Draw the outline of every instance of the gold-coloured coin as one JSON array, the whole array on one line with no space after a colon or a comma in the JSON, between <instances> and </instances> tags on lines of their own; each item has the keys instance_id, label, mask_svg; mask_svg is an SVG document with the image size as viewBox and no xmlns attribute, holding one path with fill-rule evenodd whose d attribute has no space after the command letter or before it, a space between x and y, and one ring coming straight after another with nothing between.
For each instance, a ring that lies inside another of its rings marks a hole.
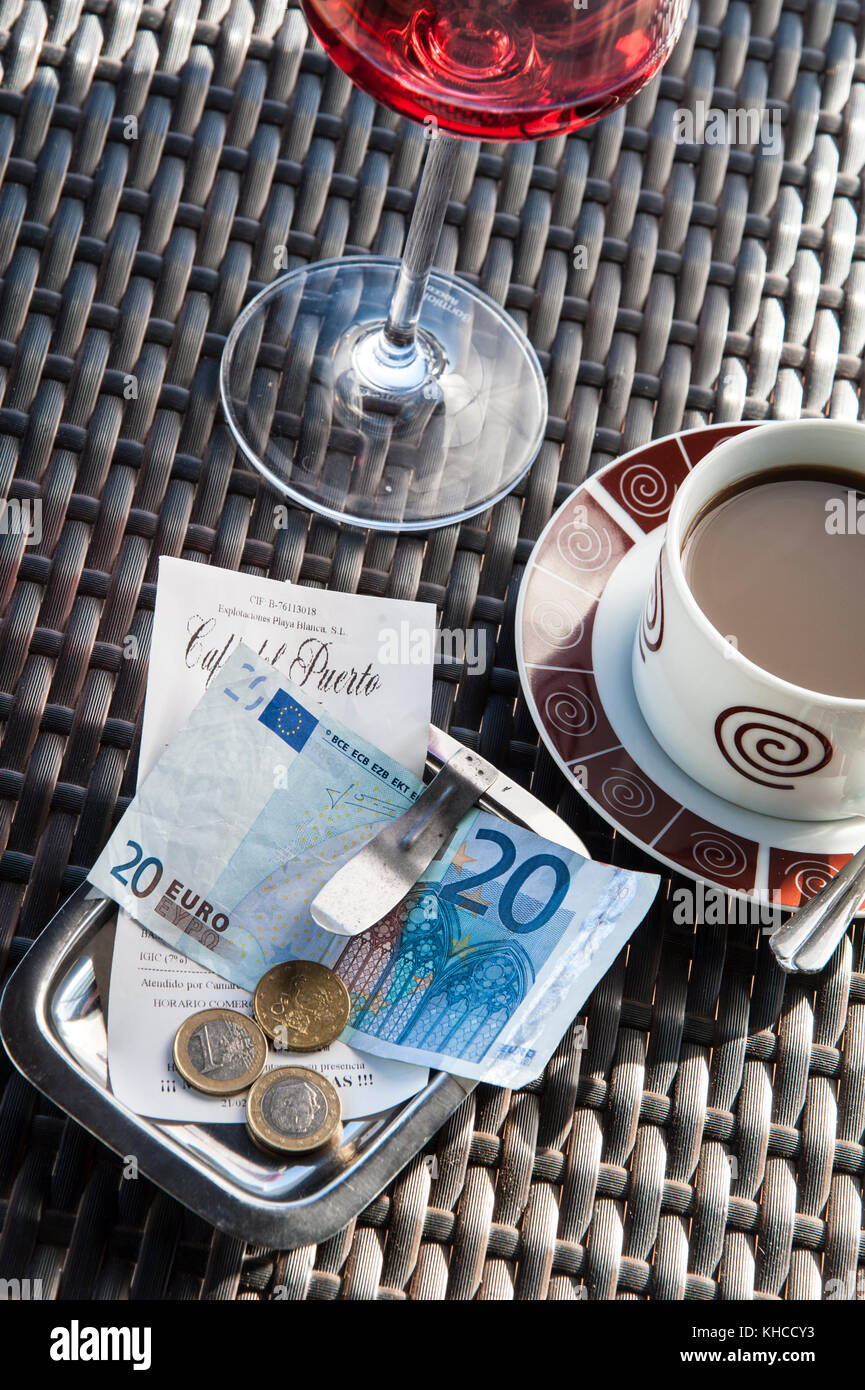
<instances>
[{"instance_id":1,"label":"gold-coloured coin","mask_svg":"<svg viewBox=\"0 0 865 1390\"><path fill-rule=\"evenodd\" d=\"M338 1037L347 1024L351 1008L349 993L341 978L324 965L309 961L287 961L274 966L259 981L254 991L253 1004L254 1015L263 1030L276 1044L279 1049L294 1052L312 1052L325 1047Z\"/></svg>"},{"instance_id":2,"label":"gold-coloured coin","mask_svg":"<svg viewBox=\"0 0 865 1390\"><path fill-rule=\"evenodd\" d=\"M212 1096L232 1096L248 1088L262 1073L267 1057L267 1041L256 1022L237 1010L228 1008L211 1008L196 1013L187 1018L176 1033L173 1046L174 1059L178 1072L196 1090Z\"/></svg>"},{"instance_id":3,"label":"gold-coloured coin","mask_svg":"<svg viewBox=\"0 0 865 1390\"><path fill-rule=\"evenodd\" d=\"M341 1106L337 1091L327 1079L314 1071L303 1067L281 1067L265 1073L252 1086L247 1096L247 1127L251 1137L260 1147L282 1155L304 1153L319 1149L332 1142L339 1133L341 1124Z\"/></svg>"}]
</instances>

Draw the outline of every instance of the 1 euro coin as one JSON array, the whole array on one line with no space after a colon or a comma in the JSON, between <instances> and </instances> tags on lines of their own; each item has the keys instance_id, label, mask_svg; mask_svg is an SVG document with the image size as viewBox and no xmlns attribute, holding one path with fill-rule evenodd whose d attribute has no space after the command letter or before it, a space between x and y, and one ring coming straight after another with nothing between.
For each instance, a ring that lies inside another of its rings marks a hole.
<instances>
[{"instance_id":1,"label":"1 euro coin","mask_svg":"<svg viewBox=\"0 0 865 1390\"><path fill-rule=\"evenodd\" d=\"M311 1069L300 1067L283 1067L267 1072L256 1081L247 1095L247 1127L252 1138L267 1151L289 1155L313 1151L331 1143L339 1136L341 1125L341 1107L338 1093L328 1080Z\"/></svg>"},{"instance_id":2,"label":"1 euro coin","mask_svg":"<svg viewBox=\"0 0 865 1390\"><path fill-rule=\"evenodd\" d=\"M262 1074L267 1056L267 1040L255 1021L234 1009L212 1008L195 1013L185 1020L176 1033L173 1046L173 1056L178 1072L194 1089L211 1096L232 1096L248 1088Z\"/></svg>"}]
</instances>

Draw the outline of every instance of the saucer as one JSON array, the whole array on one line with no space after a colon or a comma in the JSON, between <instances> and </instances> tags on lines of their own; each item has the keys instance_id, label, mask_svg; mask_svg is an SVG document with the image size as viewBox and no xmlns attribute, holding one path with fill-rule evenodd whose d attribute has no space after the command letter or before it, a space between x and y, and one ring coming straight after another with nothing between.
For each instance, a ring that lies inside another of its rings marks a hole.
<instances>
[{"instance_id":1,"label":"saucer","mask_svg":"<svg viewBox=\"0 0 865 1390\"><path fill-rule=\"evenodd\" d=\"M651 579L675 493L691 469L721 441L759 425L740 423L704 427L656 440L613 461L581 485L551 519L532 551L519 593L516 622L518 666L522 687L537 728L555 761L586 801L617 830L672 869L740 897L755 897L790 909L798 906L822 887L865 842L865 816L825 821L793 821L752 812L717 796L686 774L659 746L642 716L632 685L631 656L634 636Z\"/></svg>"}]
</instances>

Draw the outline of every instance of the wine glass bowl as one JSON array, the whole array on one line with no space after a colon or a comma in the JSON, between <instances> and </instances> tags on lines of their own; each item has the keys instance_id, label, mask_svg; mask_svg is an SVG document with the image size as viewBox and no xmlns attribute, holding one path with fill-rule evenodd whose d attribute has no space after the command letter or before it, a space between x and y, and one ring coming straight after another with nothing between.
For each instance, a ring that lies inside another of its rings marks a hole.
<instances>
[{"instance_id":1,"label":"wine glass bowl","mask_svg":"<svg viewBox=\"0 0 865 1390\"><path fill-rule=\"evenodd\" d=\"M411 119L434 123L455 135L490 140L537 139L576 129L603 116L630 99L661 68L677 38L687 10L687 0L483 0L426 0L426 4L402 0L302 0L306 19L334 62L365 92Z\"/></svg>"}]
</instances>

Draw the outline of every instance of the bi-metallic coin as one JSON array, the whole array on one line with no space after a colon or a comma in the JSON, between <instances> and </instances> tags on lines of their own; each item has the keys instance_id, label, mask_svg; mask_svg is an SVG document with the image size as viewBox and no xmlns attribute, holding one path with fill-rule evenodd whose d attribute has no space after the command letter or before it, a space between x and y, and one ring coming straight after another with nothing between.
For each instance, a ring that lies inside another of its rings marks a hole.
<instances>
[{"instance_id":1,"label":"bi-metallic coin","mask_svg":"<svg viewBox=\"0 0 865 1390\"><path fill-rule=\"evenodd\" d=\"M174 1059L178 1072L196 1090L211 1096L232 1096L248 1088L262 1073L267 1057L267 1040L254 1020L236 1010L227 1008L211 1008L195 1013L186 1019L176 1033L173 1048Z\"/></svg>"},{"instance_id":2,"label":"bi-metallic coin","mask_svg":"<svg viewBox=\"0 0 865 1390\"><path fill-rule=\"evenodd\" d=\"M310 1069L301 1067L280 1067L266 1073L255 1082L247 1095L247 1126L252 1138L263 1148L279 1154L299 1154L322 1148L339 1136L341 1117L341 1106L337 1091L326 1078Z\"/></svg>"}]
</instances>

